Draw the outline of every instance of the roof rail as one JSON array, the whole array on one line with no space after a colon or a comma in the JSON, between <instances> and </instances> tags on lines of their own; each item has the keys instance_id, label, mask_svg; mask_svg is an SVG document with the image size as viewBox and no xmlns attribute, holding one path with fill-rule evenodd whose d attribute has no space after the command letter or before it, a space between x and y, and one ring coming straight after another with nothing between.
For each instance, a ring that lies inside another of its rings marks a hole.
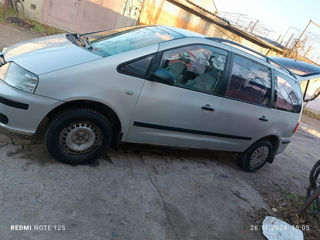
<instances>
[{"instance_id":1,"label":"roof rail","mask_svg":"<svg viewBox=\"0 0 320 240\"><path fill-rule=\"evenodd\" d=\"M266 59L267 62L269 62L268 59L269 58L265 55L250 48L236 42L229 40L220 38L208 37L207 38L207 39L222 43L230 43L232 44L240 47L256 54Z\"/></svg>"},{"instance_id":2,"label":"roof rail","mask_svg":"<svg viewBox=\"0 0 320 240\"><path fill-rule=\"evenodd\" d=\"M247 50L262 57L267 61L265 62L271 63L271 62L276 64L281 68L282 68L288 72L289 74L295 78L296 78L296 75L290 70L284 66L275 61L271 59L267 56L250 48L236 42L229 40L220 38L210 37L206 37L206 39L207 39L221 43L229 43L231 44Z\"/></svg>"}]
</instances>

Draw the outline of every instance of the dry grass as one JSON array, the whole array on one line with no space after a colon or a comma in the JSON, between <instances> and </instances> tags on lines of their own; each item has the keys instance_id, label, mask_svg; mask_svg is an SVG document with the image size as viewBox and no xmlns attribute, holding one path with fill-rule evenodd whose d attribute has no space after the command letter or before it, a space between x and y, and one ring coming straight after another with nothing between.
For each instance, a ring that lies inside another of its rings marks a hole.
<instances>
[{"instance_id":1,"label":"dry grass","mask_svg":"<svg viewBox=\"0 0 320 240\"><path fill-rule=\"evenodd\" d=\"M320 114L313 111L309 109L305 108L303 110L303 114L316 119L320 120Z\"/></svg>"}]
</instances>

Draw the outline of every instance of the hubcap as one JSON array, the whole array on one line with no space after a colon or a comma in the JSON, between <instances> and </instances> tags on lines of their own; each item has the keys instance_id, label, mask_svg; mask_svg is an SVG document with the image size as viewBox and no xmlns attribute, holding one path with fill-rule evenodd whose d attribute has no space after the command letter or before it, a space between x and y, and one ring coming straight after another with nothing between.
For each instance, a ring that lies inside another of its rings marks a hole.
<instances>
[{"instance_id":1,"label":"hubcap","mask_svg":"<svg viewBox=\"0 0 320 240\"><path fill-rule=\"evenodd\" d=\"M99 128L94 124L90 122L78 122L69 124L66 128L64 128L60 135L60 142L66 151L71 153L80 154L85 153L90 151L96 147L101 144L101 132Z\"/></svg>"},{"instance_id":2,"label":"hubcap","mask_svg":"<svg viewBox=\"0 0 320 240\"><path fill-rule=\"evenodd\" d=\"M250 162L251 167L254 168L260 167L266 160L268 156L270 151L268 147L264 146L261 146L255 150L251 155Z\"/></svg>"}]
</instances>

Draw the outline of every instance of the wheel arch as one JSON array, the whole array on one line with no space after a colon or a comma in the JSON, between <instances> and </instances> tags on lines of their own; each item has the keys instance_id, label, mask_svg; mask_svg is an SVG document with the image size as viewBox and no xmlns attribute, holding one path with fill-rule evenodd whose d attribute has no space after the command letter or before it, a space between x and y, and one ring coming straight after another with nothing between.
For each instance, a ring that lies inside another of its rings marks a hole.
<instances>
[{"instance_id":1,"label":"wheel arch","mask_svg":"<svg viewBox=\"0 0 320 240\"><path fill-rule=\"evenodd\" d=\"M269 140L272 144L274 148L274 154L276 154L278 150L280 144L280 140L279 136L275 135L269 135L264 137L263 137L259 139L254 143L252 145L259 141L264 140ZM274 159L275 158L271 158L269 162L270 163L272 163Z\"/></svg>"},{"instance_id":2,"label":"wheel arch","mask_svg":"<svg viewBox=\"0 0 320 240\"><path fill-rule=\"evenodd\" d=\"M73 101L66 102L61 104L53 109L49 112L48 112L39 125L37 132L39 132L41 128L46 128L46 127L48 123L57 113L68 109L77 108L88 108L96 111L102 114L106 117L107 117L110 122L111 123L114 135L113 137L112 146L116 146L119 142L121 139L122 125L120 119L114 110L110 107L100 102L95 101L91 100L71 100Z\"/></svg>"}]
</instances>

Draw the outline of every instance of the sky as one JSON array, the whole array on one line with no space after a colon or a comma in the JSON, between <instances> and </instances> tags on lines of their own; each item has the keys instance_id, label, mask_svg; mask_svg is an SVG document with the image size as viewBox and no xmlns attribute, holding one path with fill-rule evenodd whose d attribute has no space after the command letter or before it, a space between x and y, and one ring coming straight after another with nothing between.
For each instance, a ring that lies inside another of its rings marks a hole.
<instances>
[{"instance_id":1,"label":"sky","mask_svg":"<svg viewBox=\"0 0 320 240\"><path fill-rule=\"evenodd\" d=\"M218 11L226 12L247 14L250 17L257 18L261 23L269 26L278 32L278 35L284 35L288 28L292 26L303 30L306 27L310 20L312 20L320 25L320 0L214 0ZM307 30L320 35L320 29L312 24Z\"/></svg>"}]
</instances>

